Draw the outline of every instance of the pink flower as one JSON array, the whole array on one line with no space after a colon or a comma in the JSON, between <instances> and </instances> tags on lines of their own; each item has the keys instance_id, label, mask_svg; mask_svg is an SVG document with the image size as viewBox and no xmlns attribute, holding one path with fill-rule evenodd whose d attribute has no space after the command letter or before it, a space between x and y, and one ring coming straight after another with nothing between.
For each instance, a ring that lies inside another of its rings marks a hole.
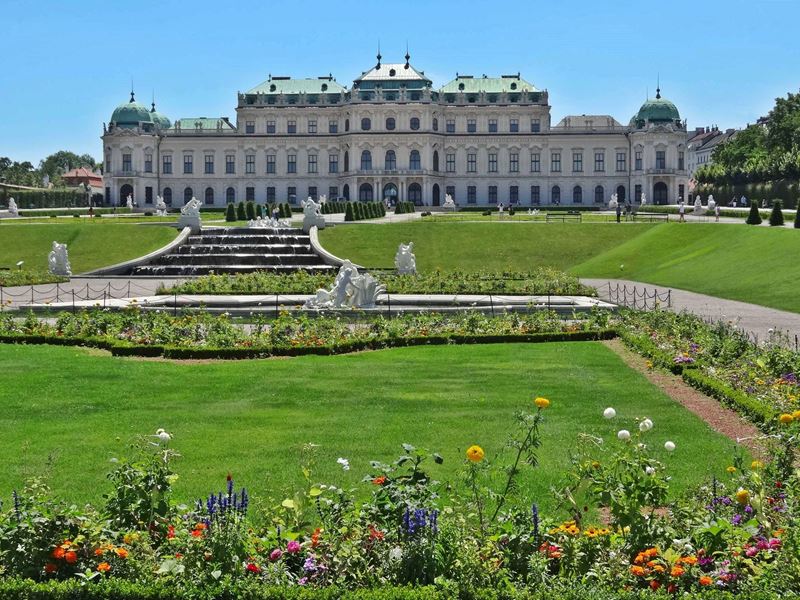
<instances>
[{"instance_id":1,"label":"pink flower","mask_svg":"<svg viewBox=\"0 0 800 600\"><path fill-rule=\"evenodd\" d=\"M269 558L271 562L275 562L281 558L282 554L283 554L281 550L276 548L270 553Z\"/></svg>"},{"instance_id":2,"label":"pink flower","mask_svg":"<svg viewBox=\"0 0 800 600\"><path fill-rule=\"evenodd\" d=\"M779 549L781 546L781 540L776 538L769 539L769 543L770 549Z\"/></svg>"},{"instance_id":3,"label":"pink flower","mask_svg":"<svg viewBox=\"0 0 800 600\"><path fill-rule=\"evenodd\" d=\"M301 547L299 543L297 541L293 540L287 544L287 550L290 554L294 554L300 552Z\"/></svg>"},{"instance_id":4,"label":"pink flower","mask_svg":"<svg viewBox=\"0 0 800 600\"><path fill-rule=\"evenodd\" d=\"M747 557L754 557L758 552L758 548L754 546L750 546L745 549L745 553Z\"/></svg>"}]
</instances>

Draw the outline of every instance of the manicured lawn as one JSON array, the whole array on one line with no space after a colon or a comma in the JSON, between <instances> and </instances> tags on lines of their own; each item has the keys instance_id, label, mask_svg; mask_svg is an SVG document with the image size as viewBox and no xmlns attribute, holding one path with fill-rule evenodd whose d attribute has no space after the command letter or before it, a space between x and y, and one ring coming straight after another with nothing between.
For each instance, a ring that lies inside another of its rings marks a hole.
<instances>
[{"instance_id":1,"label":"manicured lawn","mask_svg":"<svg viewBox=\"0 0 800 600\"><path fill-rule=\"evenodd\" d=\"M178 234L174 227L153 225L149 226L91 221L87 219L73 219L78 223L37 224L33 225L0 223L0 266L13 267L19 259L25 261L24 269L47 270L47 258L54 242L67 243L72 272L76 274L131 259L148 253L168 243Z\"/></svg>"},{"instance_id":2,"label":"manicured lawn","mask_svg":"<svg viewBox=\"0 0 800 600\"><path fill-rule=\"evenodd\" d=\"M419 270L481 270L498 271L506 269L527 270L537 266L550 266L566 270L627 241L654 227L649 224L628 224L620 225L608 223L589 224L565 223L478 223L422 221L396 224L372 225L344 225L326 229L320 232L320 240L325 248L339 256L369 267L393 267L394 256L399 243L413 241Z\"/></svg>"},{"instance_id":3,"label":"manicured lawn","mask_svg":"<svg viewBox=\"0 0 800 600\"><path fill-rule=\"evenodd\" d=\"M553 401L543 428L541 466L521 482L528 494L546 507L554 505L548 487L560 483L579 432L601 434L609 445L617 443L613 436L619 428L636 429L633 418L647 416L656 424L648 438L671 470L677 490L725 470L732 445L650 384L601 343L568 343L417 347L329 357L198 363L159 362L116 358L77 348L0 344L0 452L5 466L0 472L0 492L5 500L28 477L44 476L57 494L77 502L94 501L109 488L104 476L111 466L110 458L124 455L133 436L163 427L174 434L174 445L184 456L175 464L180 475L176 491L187 501L221 487L228 471L259 500L269 494L279 499L292 486L300 483L299 452L304 443L319 444L314 480L367 490L361 479L369 470L369 460L391 461L402 453L400 443L407 442L443 454L445 462L432 470L438 479L456 482L466 447L480 443L491 459L504 446L516 409L530 408L533 395L544 395ZM601 417L605 406L615 406L619 416L612 423ZM338 457L349 458L352 470L345 472L335 462ZM678 450L667 455L662 444L671 438Z\"/></svg>"},{"instance_id":4,"label":"manicured lawn","mask_svg":"<svg viewBox=\"0 0 800 600\"><path fill-rule=\"evenodd\" d=\"M584 277L614 277L666 285L716 296L800 312L800 298L796 283L800 277L800 263L795 259L800 253L800 231L792 229L715 224L685 224L671 223L658 226L575 267L571 272Z\"/></svg>"}]
</instances>

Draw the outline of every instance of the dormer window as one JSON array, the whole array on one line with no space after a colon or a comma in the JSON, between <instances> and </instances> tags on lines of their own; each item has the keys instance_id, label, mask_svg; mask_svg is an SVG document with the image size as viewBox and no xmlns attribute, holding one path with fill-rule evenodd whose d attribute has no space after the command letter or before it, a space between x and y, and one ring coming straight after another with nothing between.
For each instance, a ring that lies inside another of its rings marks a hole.
<instances>
[{"instance_id":1,"label":"dormer window","mask_svg":"<svg viewBox=\"0 0 800 600\"><path fill-rule=\"evenodd\" d=\"M516 90L517 88L517 84L514 82L513 81L510 85L510 89L512 90Z\"/></svg>"},{"instance_id":2,"label":"dormer window","mask_svg":"<svg viewBox=\"0 0 800 600\"><path fill-rule=\"evenodd\" d=\"M328 85L324 83L321 86L321 91L323 92L327 91L328 87Z\"/></svg>"},{"instance_id":3,"label":"dormer window","mask_svg":"<svg viewBox=\"0 0 800 600\"><path fill-rule=\"evenodd\" d=\"M276 91L276 86L275 84L271 84L269 89L271 93L272 92Z\"/></svg>"},{"instance_id":4,"label":"dormer window","mask_svg":"<svg viewBox=\"0 0 800 600\"><path fill-rule=\"evenodd\" d=\"M465 89L465 85L463 83L459 83L458 87L459 91L463 91Z\"/></svg>"},{"instance_id":5,"label":"dormer window","mask_svg":"<svg viewBox=\"0 0 800 600\"><path fill-rule=\"evenodd\" d=\"M390 69L389 74L392 78L393 77L397 74L396 73L395 69Z\"/></svg>"}]
</instances>

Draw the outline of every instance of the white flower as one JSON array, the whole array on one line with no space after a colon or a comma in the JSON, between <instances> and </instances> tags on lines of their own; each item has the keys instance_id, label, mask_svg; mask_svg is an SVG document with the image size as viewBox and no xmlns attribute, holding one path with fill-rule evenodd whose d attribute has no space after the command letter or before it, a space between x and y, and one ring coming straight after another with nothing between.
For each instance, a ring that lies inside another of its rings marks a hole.
<instances>
[{"instance_id":1,"label":"white flower","mask_svg":"<svg viewBox=\"0 0 800 600\"><path fill-rule=\"evenodd\" d=\"M337 459L337 463L341 465L343 469L343 470L348 471L350 468L349 460L341 457Z\"/></svg>"},{"instance_id":2,"label":"white flower","mask_svg":"<svg viewBox=\"0 0 800 600\"><path fill-rule=\"evenodd\" d=\"M154 437L158 438L160 442L165 443L169 442L171 439L171 435L163 429L158 429Z\"/></svg>"},{"instance_id":3,"label":"white flower","mask_svg":"<svg viewBox=\"0 0 800 600\"><path fill-rule=\"evenodd\" d=\"M603 415L606 419L612 419L616 416L616 412L614 408L610 407L609 407L604 410Z\"/></svg>"},{"instance_id":4,"label":"white flower","mask_svg":"<svg viewBox=\"0 0 800 600\"><path fill-rule=\"evenodd\" d=\"M653 424L651 420L648 418L646 418L640 422L639 427L640 431L642 432L646 432L653 428Z\"/></svg>"},{"instance_id":5,"label":"white flower","mask_svg":"<svg viewBox=\"0 0 800 600\"><path fill-rule=\"evenodd\" d=\"M666 443L665 441L664 447L667 451L671 452L675 450L676 447L675 443L671 441L667 441Z\"/></svg>"},{"instance_id":6,"label":"white flower","mask_svg":"<svg viewBox=\"0 0 800 600\"><path fill-rule=\"evenodd\" d=\"M617 435L618 439L625 441L629 440L630 438L630 432L624 429L619 431Z\"/></svg>"},{"instance_id":7,"label":"white flower","mask_svg":"<svg viewBox=\"0 0 800 600\"><path fill-rule=\"evenodd\" d=\"M399 547L395 547L390 550L389 555L390 560L395 561L399 561L402 559L403 553L402 549Z\"/></svg>"},{"instance_id":8,"label":"white flower","mask_svg":"<svg viewBox=\"0 0 800 600\"><path fill-rule=\"evenodd\" d=\"M654 475L655 474L655 470L653 467L649 466L647 466L645 470L646 474L650 476Z\"/></svg>"}]
</instances>

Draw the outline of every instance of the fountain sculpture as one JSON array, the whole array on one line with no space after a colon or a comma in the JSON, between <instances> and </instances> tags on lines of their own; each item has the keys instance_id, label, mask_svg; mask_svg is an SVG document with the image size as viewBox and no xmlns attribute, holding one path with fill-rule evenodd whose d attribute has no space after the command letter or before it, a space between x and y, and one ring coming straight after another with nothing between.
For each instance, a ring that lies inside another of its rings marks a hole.
<instances>
[{"instance_id":1,"label":"fountain sculpture","mask_svg":"<svg viewBox=\"0 0 800 600\"><path fill-rule=\"evenodd\" d=\"M385 287L368 273L359 274L358 270L349 260L345 260L340 269L330 290L321 289L317 290L315 297L308 299L304 306L309 309L348 308L369 308L375 305L379 294L385 292Z\"/></svg>"},{"instance_id":2,"label":"fountain sculpture","mask_svg":"<svg viewBox=\"0 0 800 600\"><path fill-rule=\"evenodd\" d=\"M8 210L12 217L18 217L19 215L18 208L14 198L10 197L8 203Z\"/></svg>"},{"instance_id":3,"label":"fountain sculpture","mask_svg":"<svg viewBox=\"0 0 800 600\"><path fill-rule=\"evenodd\" d=\"M52 249L48 256L49 272L55 275L70 277L71 275L71 267L69 261L67 248L67 244L59 244L58 242L54 241L52 245Z\"/></svg>"},{"instance_id":4,"label":"fountain sculpture","mask_svg":"<svg viewBox=\"0 0 800 600\"><path fill-rule=\"evenodd\" d=\"M398 273L402 275L411 275L416 274L416 263L415 256L412 252L413 248L413 241L406 244L400 243L395 258L395 266Z\"/></svg>"},{"instance_id":5,"label":"fountain sculpture","mask_svg":"<svg viewBox=\"0 0 800 600\"><path fill-rule=\"evenodd\" d=\"M303 219L302 230L307 234L311 228L315 226L319 229L325 229L325 221L323 216L320 211L320 204L316 202L310 197L300 205L302 206L304 215Z\"/></svg>"}]
</instances>

